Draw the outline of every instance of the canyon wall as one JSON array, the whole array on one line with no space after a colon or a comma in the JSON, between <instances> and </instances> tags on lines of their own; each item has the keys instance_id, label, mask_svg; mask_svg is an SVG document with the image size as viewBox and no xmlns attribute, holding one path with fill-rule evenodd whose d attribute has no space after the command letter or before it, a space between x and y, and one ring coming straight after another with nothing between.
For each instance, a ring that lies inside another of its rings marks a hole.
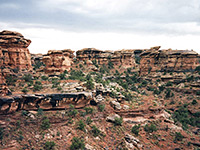
<instances>
[{"instance_id":1,"label":"canyon wall","mask_svg":"<svg viewBox=\"0 0 200 150\"><path fill-rule=\"evenodd\" d=\"M161 72L184 72L193 71L199 64L199 60L198 53L194 52L196 51L182 50L170 50L172 49L164 50L159 50L160 47L154 47L144 52L139 56L141 57L140 64L140 75L145 75L150 73Z\"/></svg>"},{"instance_id":2,"label":"canyon wall","mask_svg":"<svg viewBox=\"0 0 200 150\"><path fill-rule=\"evenodd\" d=\"M110 51L104 51L93 48L86 48L81 50L80 50L76 52L76 55L77 61L89 61L87 60L95 61L99 65L108 64L109 62L109 61L113 63L114 67L121 66L125 68L134 67L135 67L135 56L134 54L135 50L128 50Z\"/></svg>"},{"instance_id":3,"label":"canyon wall","mask_svg":"<svg viewBox=\"0 0 200 150\"><path fill-rule=\"evenodd\" d=\"M66 50L49 50L47 54L48 55L43 55L43 56L42 60L45 65L45 70L44 68L45 73L62 72L66 71L65 70L69 71L73 63L74 56L73 51L69 49L64 49Z\"/></svg>"},{"instance_id":4,"label":"canyon wall","mask_svg":"<svg viewBox=\"0 0 200 150\"><path fill-rule=\"evenodd\" d=\"M17 32L9 31L5 31L7 30L0 32L0 66L3 67L8 67L12 69L14 69L18 68L19 70L23 69L27 70L31 70L32 69L31 60L31 56L29 51L27 47L30 45L31 41L32 40L25 39L23 35Z\"/></svg>"}]
</instances>

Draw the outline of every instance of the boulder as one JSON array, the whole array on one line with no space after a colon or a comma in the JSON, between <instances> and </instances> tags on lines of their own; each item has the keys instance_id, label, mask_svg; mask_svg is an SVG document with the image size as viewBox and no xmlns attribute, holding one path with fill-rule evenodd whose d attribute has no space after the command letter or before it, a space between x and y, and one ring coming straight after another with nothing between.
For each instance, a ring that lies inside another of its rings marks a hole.
<instances>
[{"instance_id":1,"label":"boulder","mask_svg":"<svg viewBox=\"0 0 200 150\"><path fill-rule=\"evenodd\" d=\"M138 148L140 148L140 149L144 146L140 143L139 139L138 139L133 136L129 134L125 134L127 135L124 137L126 141L127 142L132 144Z\"/></svg>"},{"instance_id":2,"label":"boulder","mask_svg":"<svg viewBox=\"0 0 200 150\"><path fill-rule=\"evenodd\" d=\"M120 110L121 108L121 106L119 102L115 101L111 101L110 104L114 109L116 109Z\"/></svg>"},{"instance_id":3,"label":"boulder","mask_svg":"<svg viewBox=\"0 0 200 150\"><path fill-rule=\"evenodd\" d=\"M115 122L115 118L119 118L121 117L117 114L110 114L106 119L106 121L111 122Z\"/></svg>"}]
</instances>

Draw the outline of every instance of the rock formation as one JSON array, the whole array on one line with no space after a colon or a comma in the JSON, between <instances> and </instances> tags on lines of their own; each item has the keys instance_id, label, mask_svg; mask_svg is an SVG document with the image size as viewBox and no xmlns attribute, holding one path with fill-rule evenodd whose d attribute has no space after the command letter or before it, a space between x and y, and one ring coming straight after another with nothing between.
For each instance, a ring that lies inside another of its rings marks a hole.
<instances>
[{"instance_id":1,"label":"rock formation","mask_svg":"<svg viewBox=\"0 0 200 150\"><path fill-rule=\"evenodd\" d=\"M159 50L160 47L154 47L152 48L142 53L141 52L140 58L141 56L140 65L140 75L143 75L148 74L152 72L185 72L194 70L199 64L199 60L198 55L199 54L194 51L184 50L170 50L172 49L164 50Z\"/></svg>"},{"instance_id":2,"label":"rock formation","mask_svg":"<svg viewBox=\"0 0 200 150\"><path fill-rule=\"evenodd\" d=\"M9 31L5 31L7 30L0 32L0 66L3 67L8 67L12 69L18 68L19 70L23 69L30 70L32 69L31 61L31 57L29 51L27 47L30 45L31 41L32 40L25 39L23 35L17 32Z\"/></svg>"},{"instance_id":3,"label":"rock formation","mask_svg":"<svg viewBox=\"0 0 200 150\"><path fill-rule=\"evenodd\" d=\"M135 50L127 50L111 51L104 51L93 48L85 48L87 49L83 49L76 52L76 55L77 61L89 61L87 60L93 61L97 61L95 62L99 65L108 64L110 62L112 62L114 66L115 67L119 66L123 66L124 68L135 67L135 56L134 54Z\"/></svg>"},{"instance_id":4,"label":"rock formation","mask_svg":"<svg viewBox=\"0 0 200 150\"><path fill-rule=\"evenodd\" d=\"M46 66L44 72L45 70L45 73L62 72L66 71L65 70L69 71L73 63L74 54L73 54L74 52L73 51L69 49L64 49L66 50L49 50L47 54L48 55L44 55L42 60L45 65Z\"/></svg>"}]
</instances>

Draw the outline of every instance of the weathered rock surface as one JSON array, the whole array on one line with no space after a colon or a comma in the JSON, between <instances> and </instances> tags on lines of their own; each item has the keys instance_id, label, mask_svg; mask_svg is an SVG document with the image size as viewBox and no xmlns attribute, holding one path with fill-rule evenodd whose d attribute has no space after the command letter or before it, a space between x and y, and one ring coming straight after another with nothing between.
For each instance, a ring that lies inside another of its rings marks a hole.
<instances>
[{"instance_id":1,"label":"weathered rock surface","mask_svg":"<svg viewBox=\"0 0 200 150\"><path fill-rule=\"evenodd\" d=\"M74 54L73 54L74 52L73 51L69 49L64 49L66 50L49 50L47 54L43 56L42 60L45 65L46 66L44 71L47 73L60 72L64 72L65 70L69 71L73 63Z\"/></svg>"},{"instance_id":2,"label":"weathered rock surface","mask_svg":"<svg viewBox=\"0 0 200 150\"><path fill-rule=\"evenodd\" d=\"M121 117L117 114L110 114L106 119L106 121L111 122L115 122L115 118L119 118Z\"/></svg>"},{"instance_id":3,"label":"weathered rock surface","mask_svg":"<svg viewBox=\"0 0 200 150\"><path fill-rule=\"evenodd\" d=\"M126 135L125 137L124 137L126 141L127 142L133 145L138 148L142 148L144 146L140 143L139 139L138 139L131 135L127 134ZM133 146L130 147L133 148ZM129 146L130 146L130 145L129 144Z\"/></svg>"},{"instance_id":4,"label":"weathered rock surface","mask_svg":"<svg viewBox=\"0 0 200 150\"><path fill-rule=\"evenodd\" d=\"M29 110L41 108L44 109L64 109L70 105L68 104L74 104L75 106L82 107L88 104L92 98L92 93L88 92L79 92L75 93L68 93L60 94L62 93L54 94L36 94L22 95L18 95L4 96L0 97L0 112L18 111L18 110L22 109L26 109Z\"/></svg>"},{"instance_id":5,"label":"weathered rock surface","mask_svg":"<svg viewBox=\"0 0 200 150\"><path fill-rule=\"evenodd\" d=\"M13 69L17 68L21 70L22 69L30 70L32 69L31 60L31 56L29 51L27 47L30 45L31 41L32 40L25 39L23 35L17 32L9 31L5 31L7 30L0 32L0 66L5 67L3 68L8 67L12 69Z\"/></svg>"},{"instance_id":6,"label":"weathered rock surface","mask_svg":"<svg viewBox=\"0 0 200 150\"><path fill-rule=\"evenodd\" d=\"M142 53L141 52L140 58L141 56L140 65L140 75L143 75L148 74L152 72L154 73L158 71L164 72L166 71L185 72L194 70L199 64L198 53L194 52L196 51L182 50L170 50L172 49L164 50L159 50L160 47L154 47L149 50Z\"/></svg>"},{"instance_id":7,"label":"weathered rock surface","mask_svg":"<svg viewBox=\"0 0 200 150\"><path fill-rule=\"evenodd\" d=\"M121 66L125 68L134 67L135 67L135 53L134 55L135 50L127 50L111 51L104 51L93 48L87 48L80 50L76 52L76 56L78 61L86 61L90 60L92 61L96 61L96 64L101 65L105 64L106 65L110 62L112 62L114 67L118 67Z\"/></svg>"}]
</instances>

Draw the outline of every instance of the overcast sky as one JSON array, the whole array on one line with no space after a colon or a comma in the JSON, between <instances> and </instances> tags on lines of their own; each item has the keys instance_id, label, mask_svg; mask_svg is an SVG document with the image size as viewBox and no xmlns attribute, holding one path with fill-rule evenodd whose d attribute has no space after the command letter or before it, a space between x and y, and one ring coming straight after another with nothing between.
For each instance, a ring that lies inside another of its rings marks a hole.
<instances>
[{"instance_id":1,"label":"overcast sky","mask_svg":"<svg viewBox=\"0 0 200 150\"><path fill-rule=\"evenodd\" d=\"M164 49L172 48L173 49L192 49L200 53L200 0L0 0L0 30L12 30L20 32L27 38L33 40L29 48L31 53L45 53L51 49L68 49L77 50L88 47L93 47L99 49L108 50L147 48L160 45Z\"/></svg>"}]
</instances>

